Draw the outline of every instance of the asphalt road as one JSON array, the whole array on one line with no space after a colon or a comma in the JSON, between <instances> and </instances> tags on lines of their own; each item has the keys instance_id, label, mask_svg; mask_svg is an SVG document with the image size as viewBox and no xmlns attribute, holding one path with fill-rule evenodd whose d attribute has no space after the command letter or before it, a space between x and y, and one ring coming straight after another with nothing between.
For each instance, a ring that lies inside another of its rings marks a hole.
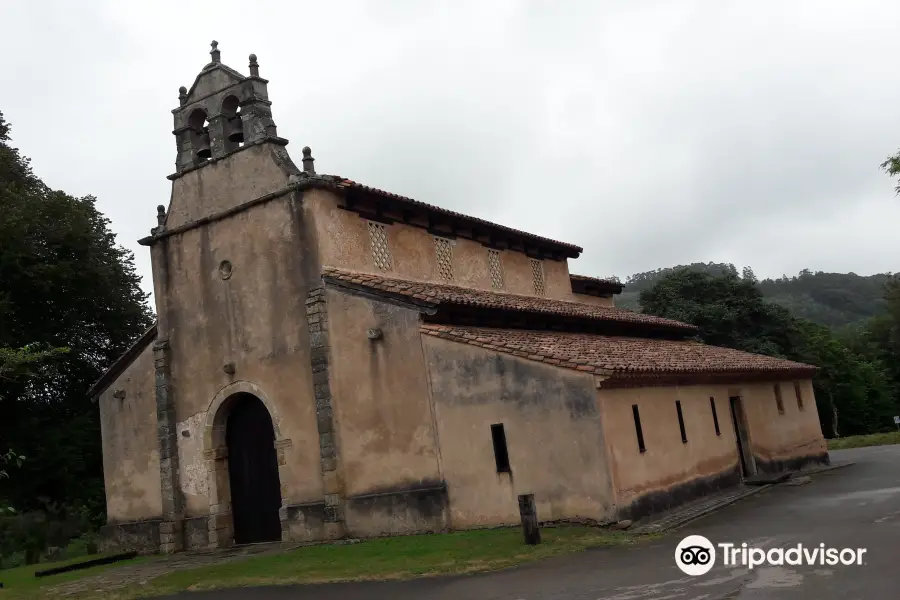
<instances>
[{"instance_id":1,"label":"asphalt road","mask_svg":"<svg viewBox=\"0 0 900 600\"><path fill-rule=\"evenodd\" d=\"M549 600L702 600L791 599L843 600L900 598L900 445L833 452L832 459L857 461L852 466L814 476L809 484L801 486L777 485L657 540L632 547L598 549L501 572L468 576L422 579L404 582L377 582L231 590L175 596L180 600L253 600L261 598L281 600ZM769 549L794 547L799 543L807 547L866 548L862 566L820 565L738 567L721 565L721 550L716 564L708 574L692 577L681 573L674 561L675 548L684 535L701 534L716 544L728 542Z\"/></svg>"}]
</instances>

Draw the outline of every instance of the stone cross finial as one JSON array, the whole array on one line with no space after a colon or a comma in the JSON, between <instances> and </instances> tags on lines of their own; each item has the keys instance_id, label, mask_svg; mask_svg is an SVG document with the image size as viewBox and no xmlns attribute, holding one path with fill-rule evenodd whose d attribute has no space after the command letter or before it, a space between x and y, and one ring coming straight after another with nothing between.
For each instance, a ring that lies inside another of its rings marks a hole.
<instances>
[{"instance_id":1,"label":"stone cross finial","mask_svg":"<svg viewBox=\"0 0 900 600\"><path fill-rule=\"evenodd\" d=\"M311 149L309 146L305 146L302 150L302 161L303 171L311 175L315 175L314 163L314 159L311 154Z\"/></svg>"},{"instance_id":2,"label":"stone cross finial","mask_svg":"<svg viewBox=\"0 0 900 600\"><path fill-rule=\"evenodd\" d=\"M212 57L212 62L216 63L220 63L220 52L218 49L218 43L215 39L211 43L211 49L210 53Z\"/></svg>"},{"instance_id":3,"label":"stone cross finial","mask_svg":"<svg viewBox=\"0 0 900 600\"><path fill-rule=\"evenodd\" d=\"M182 106L186 103L187 97L187 90L185 86L181 86L179 89L179 101Z\"/></svg>"},{"instance_id":4,"label":"stone cross finial","mask_svg":"<svg viewBox=\"0 0 900 600\"><path fill-rule=\"evenodd\" d=\"M254 54L249 54L249 61L250 75L254 77L259 77L259 66L257 60L257 56Z\"/></svg>"}]
</instances>

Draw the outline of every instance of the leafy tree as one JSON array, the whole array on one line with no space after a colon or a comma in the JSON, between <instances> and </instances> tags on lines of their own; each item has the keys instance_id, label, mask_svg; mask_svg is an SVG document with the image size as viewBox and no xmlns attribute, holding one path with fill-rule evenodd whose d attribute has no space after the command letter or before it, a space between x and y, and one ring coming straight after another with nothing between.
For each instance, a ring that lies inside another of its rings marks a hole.
<instances>
[{"instance_id":1,"label":"leafy tree","mask_svg":"<svg viewBox=\"0 0 900 600\"><path fill-rule=\"evenodd\" d=\"M879 167L886 172L889 176L894 177L900 175L900 150L897 153L887 158ZM895 188L895 192L900 196L900 182L899 180Z\"/></svg>"},{"instance_id":2,"label":"leafy tree","mask_svg":"<svg viewBox=\"0 0 900 600\"><path fill-rule=\"evenodd\" d=\"M12 447L28 457L14 477L0 482L0 495L24 510L48 501L102 507L102 473L98 411L86 395L87 389L150 323L152 318L130 252L117 245L108 220L99 213L91 196L77 198L48 187L33 173L28 160L10 145L9 127L0 112L0 270L0 363L6 372L0 380L0 437L3 447Z\"/></svg>"},{"instance_id":3,"label":"leafy tree","mask_svg":"<svg viewBox=\"0 0 900 600\"><path fill-rule=\"evenodd\" d=\"M883 292L884 285L892 278L890 274L860 276L853 273L837 273L813 272L805 268L796 276L760 280L759 285L764 297L790 310L795 315L834 328L854 328L884 311L886 307ZM627 279L626 290L615 300L618 306L640 311L639 295L667 275L684 268L713 275L738 273L733 265L718 263L694 263L689 265L635 274ZM742 278L756 279L751 267L745 267L740 274Z\"/></svg>"}]
</instances>

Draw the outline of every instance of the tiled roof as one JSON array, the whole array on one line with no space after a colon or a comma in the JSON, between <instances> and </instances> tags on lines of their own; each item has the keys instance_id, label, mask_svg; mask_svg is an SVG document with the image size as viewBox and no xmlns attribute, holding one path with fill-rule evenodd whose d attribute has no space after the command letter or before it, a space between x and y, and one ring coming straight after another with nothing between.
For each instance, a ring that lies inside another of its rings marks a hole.
<instances>
[{"instance_id":1,"label":"tiled roof","mask_svg":"<svg viewBox=\"0 0 900 600\"><path fill-rule=\"evenodd\" d=\"M655 328L685 334L694 334L697 327L676 321L635 312L624 309L566 301L534 296L524 296L450 285L389 278L379 275L359 273L327 267L323 269L323 276L338 281L417 301L425 302L433 306L465 306L514 312L579 318L594 321L600 321L651 326Z\"/></svg>"},{"instance_id":2,"label":"tiled roof","mask_svg":"<svg viewBox=\"0 0 900 600\"><path fill-rule=\"evenodd\" d=\"M603 291L607 291L616 294L621 293L624 288L624 284L612 279L604 279L575 274L570 274L570 278L574 293L583 293L590 288L595 288Z\"/></svg>"},{"instance_id":3,"label":"tiled roof","mask_svg":"<svg viewBox=\"0 0 900 600\"><path fill-rule=\"evenodd\" d=\"M447 209L358 183L352 180L343 178L338 180L337 187L354 189L422 209L435 213L466 221L471 224L479 225L485 228L503 231L507 233L533 240L537 242L567 249L575 258L584 250L576 245L547 238L498 224L485 220Z\"/></svg>"},{"instance_id":4,"label":"tiled roof","mask_svg":"<svg viewBox=\"0 0 900 600\"><path fill-rule=\"evenodd\" d=\"M604 387L640 382L656 379L675 381L698 375L717 376L739 376L748 378L766 378L810 376L816 371L816 367L792 361L694 342L639 338L613 337L589 334L542 331L517 330L423 324L420 329L425 334L501 352L562 367L609 377Z\"/></svg>"},{"instance_id":5,"label":"tiled roof","mask_svg":"<svg viewBox=\"0 0 900 600\"><path fill-rule=\"evenodd\" d=\"M112 383L157 336L157 324L155 323L145 331L100 377L91 387L86 394L90 398L95 398L104 392Z\"/></svg>"}]
</instances>

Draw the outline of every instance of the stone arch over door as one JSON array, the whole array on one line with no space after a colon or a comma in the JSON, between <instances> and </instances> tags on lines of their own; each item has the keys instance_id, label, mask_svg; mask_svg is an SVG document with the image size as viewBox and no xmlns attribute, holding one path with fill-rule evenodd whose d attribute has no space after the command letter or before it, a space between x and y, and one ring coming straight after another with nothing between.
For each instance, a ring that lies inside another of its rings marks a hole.
<instances>
[{"instance_id":1,"label":"stone arch over door","mask_svg":"<svg viewBox=\"0 0 900 600\"><path fill-rule=\"evenodd\" d=\"M285 449L291 446L291 440L283 437L281 433L280 418L278 412L269 396L256 384L245 381L238 381L224 387L218 392L208 408L204 436L204 457L207 463L209 476L209 521L208 526L210 546L215 548L228 547L235 543L231 487L228 458L227 429L228 420L235 408L248 396L252 396L264 405L271 419L273 432L282 507L278 514L283 518L284 513L286 481L288 474L286 468Z\"/></svg>"}]
</instances>

